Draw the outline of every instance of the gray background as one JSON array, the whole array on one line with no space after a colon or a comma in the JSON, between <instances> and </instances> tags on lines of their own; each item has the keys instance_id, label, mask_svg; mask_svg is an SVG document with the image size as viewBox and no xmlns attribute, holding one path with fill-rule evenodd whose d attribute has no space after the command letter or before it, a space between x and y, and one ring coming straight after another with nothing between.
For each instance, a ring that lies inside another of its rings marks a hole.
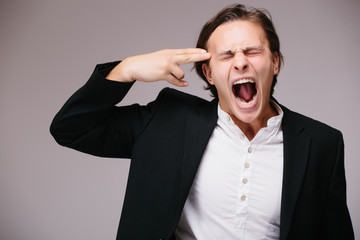
<instances>
[{"instance_id":1,"label":"gray background","mask_svg":"<svg viewBox=\"0 0 360 240\"><path fill-rule=\"evenodd\" d=\"M168 48L193 47L202 25L220 9L234 1L203 0L161 1L78 1L74 0L50 1L1 0L0 5L0 112L0 240L55 240L92 239L114 240L120 215L127 175L129 160L109 159L98 158L58 146L49 134L48 128L53 117L68 97L86 81L97 63L123 59L127 56ZM282 103L294 110L324 122L342 131L345 139L346 153L346 169L348 188L348 202L356 234L360 235L359 189L360 151L358 138L360 134L359 113L360 29L359 0L302 1L259 1L243 1L243 3L268 9L271 13L280 38L282 51L285 57L285 65L280 74L275 96ZM168 84L161 82L152 84L136 84L127 97L125 103L139 102L143 104L155 98L159 90ZM202 90L203 85L190 66L183 66L191 86L182 90L210 99L207 92Z\"/></svg>"}]
</instances>

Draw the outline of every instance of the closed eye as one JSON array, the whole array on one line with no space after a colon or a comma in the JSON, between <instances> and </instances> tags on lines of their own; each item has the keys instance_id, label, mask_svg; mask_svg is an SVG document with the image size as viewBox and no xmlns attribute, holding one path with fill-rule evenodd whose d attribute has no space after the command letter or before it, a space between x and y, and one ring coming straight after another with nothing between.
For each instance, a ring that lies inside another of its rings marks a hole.
<instances>
[{"instance_id":1,"label":"closed eye","mask_svg":"<svg viewBox=\"0 0 360 240\"><path fill-rule=\"evenodd\" d=\"M243 50L238 50L240 51L246 56L252 57L253 56L261 55L264 51L264 48L262 47L249 47ZM229 60L233 58L238 51L234 51L227 50L229 51L225 51L219 54L218 57L219 60Z\"/></svg>"},{"instance_id":2,"label":"closed eye","mask_svg":"<svg viewBox=\"0 0 360 240\"><path fill-rule=\"evenodd\" d=\"M230 59L235 55L231 54L224 54L220 56L220 60L226 60Z\"/></svg>"},{"instance_id":3,"label":"closed eye","mask_svg":"<svg viewBox=\"0 0 360 240\"><path fill-rule=\"evenodd\" d=\"M250 48L252 49L247 49L243 51L244 55L251 56L262 54L264 50L262 49L264 48Z\"/></svg>"},{"instance_id":4,"label":"closed eye","mask_svg":"<svg viewBox=\"0 0 360 240\"><path fill-rule=\"evenodd\" d=\"M228 60L232 58L233 56L234 58L234 53L230 51L226 51L221 53L218 55L218 58L221 60Z\"/></svg>"}]
</instances>

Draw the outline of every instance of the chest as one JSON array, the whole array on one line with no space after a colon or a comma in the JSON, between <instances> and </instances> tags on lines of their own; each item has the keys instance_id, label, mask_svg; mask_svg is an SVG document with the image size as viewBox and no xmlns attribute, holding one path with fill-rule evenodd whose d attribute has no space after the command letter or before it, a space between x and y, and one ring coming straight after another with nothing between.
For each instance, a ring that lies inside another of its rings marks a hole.
<instances>
[{"instance_id":1,"label":"chest","mask_svg":"<svg viewBox=\"0 0 360 240\"><path fill-rule=\"evenodd\" d=\"M213 223L215 230L217 225L210 220L214 218L221 228L216 230L217 234L225 229L224 234L234 233L235 235L240 233L244 236L249 236L260 230L264 233L273 232L277 237L279 232L283 167L283 148L282 131L275 133L265 141L257 142L250 142L240 133L237 135L231 134L217 125L212 135L205 151L189 194L187 205L192 205L198 212L197 216L202 216L202 219L197 219L201 222Z\"/></svg>"}]
</instances>

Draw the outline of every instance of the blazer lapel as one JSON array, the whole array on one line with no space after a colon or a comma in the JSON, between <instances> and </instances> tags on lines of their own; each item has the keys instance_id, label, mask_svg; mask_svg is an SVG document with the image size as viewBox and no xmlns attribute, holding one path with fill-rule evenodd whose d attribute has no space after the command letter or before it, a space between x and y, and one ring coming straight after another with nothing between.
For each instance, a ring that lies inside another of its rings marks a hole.
<instances>
[{"instance_id":1,"label":"blazer lapel","mask_svg":"<svg viewBox=\"0 0 360 240\"><path fill-rule=\"evenodd\" d=\"M284 147L284 163L283 176L282 197L281 206L280 229L280 240L286 240L291 226L291 224L295 205L299 195L305 171L310 148L311 138L304 133L302 124L297 121L295 114L286 108L281 106L284 112L283 122L282 123Z\"/></svg>"},{"instance_id":2,"label":"blazer lapel","mask_svg":"<svg viewBox=\"0 0 360 240\"><path fill-rule=\"evenodd\" d=\"M196 115L191 115L187 117L187 125L185 131L185 143L183 159L183 174L182 183L185 188L182 196L186 199L196 173L200 162L209 140L216 125L218 116L217 113L217 109L218 101L214 100L208 104L200 109Z\"/></svg>"}]
</instances>

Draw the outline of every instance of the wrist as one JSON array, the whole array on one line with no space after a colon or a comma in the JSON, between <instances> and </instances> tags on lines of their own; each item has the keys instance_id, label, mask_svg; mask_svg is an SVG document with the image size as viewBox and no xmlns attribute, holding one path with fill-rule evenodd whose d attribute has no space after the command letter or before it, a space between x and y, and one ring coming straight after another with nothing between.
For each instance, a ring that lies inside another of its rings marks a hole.
<instances>
[{"instance_id":1,"label":"wrist","mask_svg":"<svg viewBox=\"0 0 360 240\"><path fill-rule=\"evenodd\" d=\"M107 74L106 79L114 81L123 82L133 82L134 80L131 73L130 67L131 66L127 65L127 59L125 59L112 69L108 75Z\"/></svg>"}]
</instances>

